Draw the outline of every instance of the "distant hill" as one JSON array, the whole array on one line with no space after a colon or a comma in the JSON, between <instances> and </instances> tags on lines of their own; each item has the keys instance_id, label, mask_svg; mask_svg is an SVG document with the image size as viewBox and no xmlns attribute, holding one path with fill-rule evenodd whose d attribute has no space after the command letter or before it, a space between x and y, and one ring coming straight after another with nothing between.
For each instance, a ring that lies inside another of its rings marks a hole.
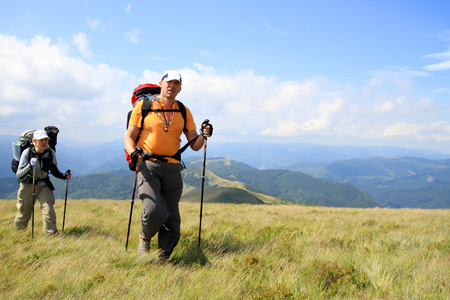
<instances>
[{"instance_id":1,"label":"distant hill","mask_svg":"<svg viewBox=\"0 0 450 300\"><path fill-rule=\"evenodd\" d=\"M245 204L265 204L265 202L259 199L255 196L249 192L243 189L227 187L218 187L216 188L208 189L204 195L203 201L207 203L222 203ZM201 191L196 191L187 194L183 196L183 201L192 202L201 202Z\"/></svg>"},{"instance_id":2,"label":"distant hill","mask_svg":"<svg viewBox=\"0 0 450 300\"><path fill-rule=\"evenodd\" d=\"M304 143L256 143L252 142L242 143L235 143L217 142L212 140L208 145L208 157L222 157L232 160L242 162L257 169L294 169L296 164L313 163L323 163L328 164L336 161L362 158L383 157L396 155L401 156L420 157L433 160L438 159L450 158L450 153L426 150L416 150L398 147L367 147L316 145ZM82 175L94 173L109 173L114 172L125 175L127 166L124 153L123 140L119 139L99 145L83 146L59 140L56 147L58 162L61 169L71 169L74 174ZM12 143L18 140L18 136L8 135L0 135L0 177L11 177L10 164L12 157ZM184 159L193 156L202 156L201 152L195 152L189 149L182 155Z\"/></svg>"},{"instance_id":3,"label":"distant hill","mask_svg":"<svg viewBox=\"0 0 450 300\"><path fill-rule=\"evenodd\" d=\"M372 197L367 194L362 192L350 184L343 184L331 181L323 180L319 180L311 176L298 172L287 170L258 170L244 164L227 159L210 159L208 163L208 169L213 173L222 178L232 181L241 182L245 184L254 191L295 202L302 203L309 203L324 206L347 207L372 207L381 206ZM201 162L192 162L193 166Z\"/></svg>"},{"instance_id":4,"label":"distant hill","mask_svg":"<svg viewBox=\"0 0 450 300\"><path fill-rule=\"evenodd\" d=\"M297 166L297 170L312 174L322 179L331 180L344 183L350 183L373 196L378 202L384 206L398 208L402 207L423 208L450 208L450 160L431 160L422 158L410 157L380 157L365 159L357 159L338 161L325 165L318 165Z\"/></svg>"},{"instance_id":5,"label":"distant hill","mask_svg":"<svg viewBox=\"0 0 450 300\"><path fill-rule=\"evenodd\" d=\"M245 204L293 204L294 202L268 195L252 191L254 188L241 182L235 180L231 181L220 177L210 171L206 171L205 178L204 202L226 203ZM197 202L201 200L201 178L202 168L195 166L195 159L183 173L184 187L182 201ZM305 205L311 205L308 203L302 203ZM242 164L237 163L240 167Z\"/></svg>"},{"instance_id":6,"label":"distant hill","mask_svg":"<svg viewBox=\"0 0 450 300\"><path fill-rule=\"evenodd\" d=\"M205 200L219 202L261 204L266 203L288 203L286 200L298 203L343 207L371 207L380 206L374 199L351 185L316 179L312 177L298 172L283 170L258 170L244 164L225 159L211 159L208 164L208 168L205 184ZM69 198L76 199L94 198L99 199L131 199L132 187L134 176L129 170L127 175L95 174L76 176L69 182ZM193 201L193 199L200 199L198 194L201 189L201 178L202 168L195 165L200 163L194 160L188 168L183 173L185 187L183 198L186 197L186 201ZM11 178L2 178L0 182L0 198L14 199L18 185L16 180L15 188ZM65 182L57 179L52 179L56 189L55 194L56 198L64 198Z\"/></svg>"},{"instance_id":7,"label":"distant hill","mask_svg":"<svg viewBox=\"0 0 450 300\"><path fill-rule=\"evenodd\" d=\"M403 156L414 157L419 157L432 160L443 159L450 159L450 153L421 149L410 149L402 147L368 146L342 146L320 145L305 143L260 143L256 142L238 143L217 142L215 141L208 144L208 150L211 157L222 157L241 162L258 169L291 169L291 166L302 163L330 163L341 160L362 159L377 157Z\"/></svg>"},{"instance_id":8,"label":"distant hill","mask_svg":"<svg viewBox=\"0 0 450 300\"><path fill-rule=\"evenodd\" d=\"M379 194L376 198L383 199L385 206L393 208L412 208L435 209L437 208L450 209L450 184L414 189L385 191Z\"/></svg>"},{"instance_id":9,"label":"distant hill","mask_svg":"<svg viewBox=\"0 0 450 300\"><path fill-rule=\"evenodd\" d=\"M450 194L446 192L450 183L449 154L431 151L386 147L357 147L343 146L337 147L306 144L234 143L212 142L208 144L207 183L206 190L215 187L238 188L254 194L258 193L257 198L261 200L263 195L284 201L309 202L317 205L366 207L380 206L395 207L450 208ZM76 199L97 197L115 199L126 199L131 197L133 173L129 171L124 153L122 140L117 140L105 144L79 148L69 147L59 140L57 147L57 158L61 172L71 168L74 178L70 183L70 196ZM15 199L18 183L10 169L12 142L18 139L14 136L0 135L0 198ZM188 149L183 155L183 159L188 168L183 173L185 184L185 194L200 189L200 178L201 170L190 173L202 164L202 154ZM63 198L64 182L54 178L54 184L63 186L55 193Z\"/></svg>"}]
</instances>

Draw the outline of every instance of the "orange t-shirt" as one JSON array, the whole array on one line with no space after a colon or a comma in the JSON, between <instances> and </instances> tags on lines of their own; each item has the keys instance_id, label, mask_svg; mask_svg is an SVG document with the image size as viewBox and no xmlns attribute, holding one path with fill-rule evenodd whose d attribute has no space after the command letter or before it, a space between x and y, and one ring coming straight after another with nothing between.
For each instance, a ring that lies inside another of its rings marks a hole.
<instances>
[{"instance_id":1,"label":"orange t-shirt","mask_svg":"<svg viewBox=\"0 0 450 300\"><path fill-rule=\"evenodd\" d=\"M173 112L173 117L168 127L168 131L165 131L165 126L163 116L167 119L167 114L162 112L149 112L145 118L143 126L137 146L145 150L160 156L172 156L180 149L181 139L180 137L184 127L184 120L181 112ZM135 106L128 124L136 127L141 127L143 101L139 101ZM196 126L194 122L193 117L189 109L186 106L186 127L188 131L196 130ZM162 103L152 100L151 109L166 109ZM179 109L177 101L175 101L170 109ZM167 158L169 163L178 163L178 161L172 158Z\"/></svg>"}]
</instances>

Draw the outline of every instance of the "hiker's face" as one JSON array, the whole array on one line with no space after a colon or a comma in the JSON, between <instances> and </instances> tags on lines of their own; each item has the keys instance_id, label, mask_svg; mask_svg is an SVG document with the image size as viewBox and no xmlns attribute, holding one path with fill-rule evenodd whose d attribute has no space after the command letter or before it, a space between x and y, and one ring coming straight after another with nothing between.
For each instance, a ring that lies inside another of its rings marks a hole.
<instances>
[{"instance_id":1,"label":"hiker's face","mask_svg":"<svg viewBox=\"0 0 450 300\"><path fill-rule=\"evenodd\" d=\"M181 82L177 81L179 80L174 80L168 81L162 80L160 83L161 89L161 93L163 97L168 97L166 98L174 99L181 90Z\"/></svg>"},{"instance_id":2,"label":"hiker's face","mask_svg":"<svg viewBox=\"0 0 450 300\"><path fill-rule=\"evenodd\" d=\"M46 138L39 140L33 139L33 144L37 153L41 153L45 151L48 147L48 143L49 139L47 138Z\"/></svg>"}]
</instances>

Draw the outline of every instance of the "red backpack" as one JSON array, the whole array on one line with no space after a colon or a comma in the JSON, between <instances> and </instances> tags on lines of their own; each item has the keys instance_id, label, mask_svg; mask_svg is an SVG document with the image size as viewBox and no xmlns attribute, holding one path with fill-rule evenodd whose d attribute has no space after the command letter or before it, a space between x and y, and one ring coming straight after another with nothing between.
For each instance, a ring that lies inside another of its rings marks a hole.
<instances>
[{"instance_id":1,"label":"red backpack","mask_svg":"<svg viewBox=\"0 0 450 300\"><path fill-rule=\"evenodd\" d=\"M160 94L161 90L161 88L159 85L150 83L146 83L140 85L134 89L133 94L131 98L131 100L133 108L140 98L145 95L156 95ZM128 123L127 126L128 128Z\"/></svg>"}]
</instances>

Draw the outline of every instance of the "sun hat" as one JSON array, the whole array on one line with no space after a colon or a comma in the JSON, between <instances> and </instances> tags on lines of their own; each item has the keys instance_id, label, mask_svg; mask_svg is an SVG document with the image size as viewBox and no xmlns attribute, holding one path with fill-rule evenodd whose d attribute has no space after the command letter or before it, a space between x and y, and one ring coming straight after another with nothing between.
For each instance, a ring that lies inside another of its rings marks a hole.
<instances>
[{"instance_id":1,"label":"sun hat","mask_svg":"<svg viewBox=\"0 0 450 300\"><path fill-rule=\"evenodd\" d=\"M37 130L35 131L34 131L33 135L33 139L37 140L41 140L46 138L49 139L50 139L46 131L44 130Z\"/></svg>"},{"instance_id":2,"label":"sun hat","mask_svg":"<svg viewBox=\"0 0 450 300\"><path fill-rule=\"evenodd\" d=\"M181 83L182 83L182 79L181 74L173 70L169 70L165 72L161 80L162 80L168 81L177 80Z\"/></svg>"}]
</instances>

